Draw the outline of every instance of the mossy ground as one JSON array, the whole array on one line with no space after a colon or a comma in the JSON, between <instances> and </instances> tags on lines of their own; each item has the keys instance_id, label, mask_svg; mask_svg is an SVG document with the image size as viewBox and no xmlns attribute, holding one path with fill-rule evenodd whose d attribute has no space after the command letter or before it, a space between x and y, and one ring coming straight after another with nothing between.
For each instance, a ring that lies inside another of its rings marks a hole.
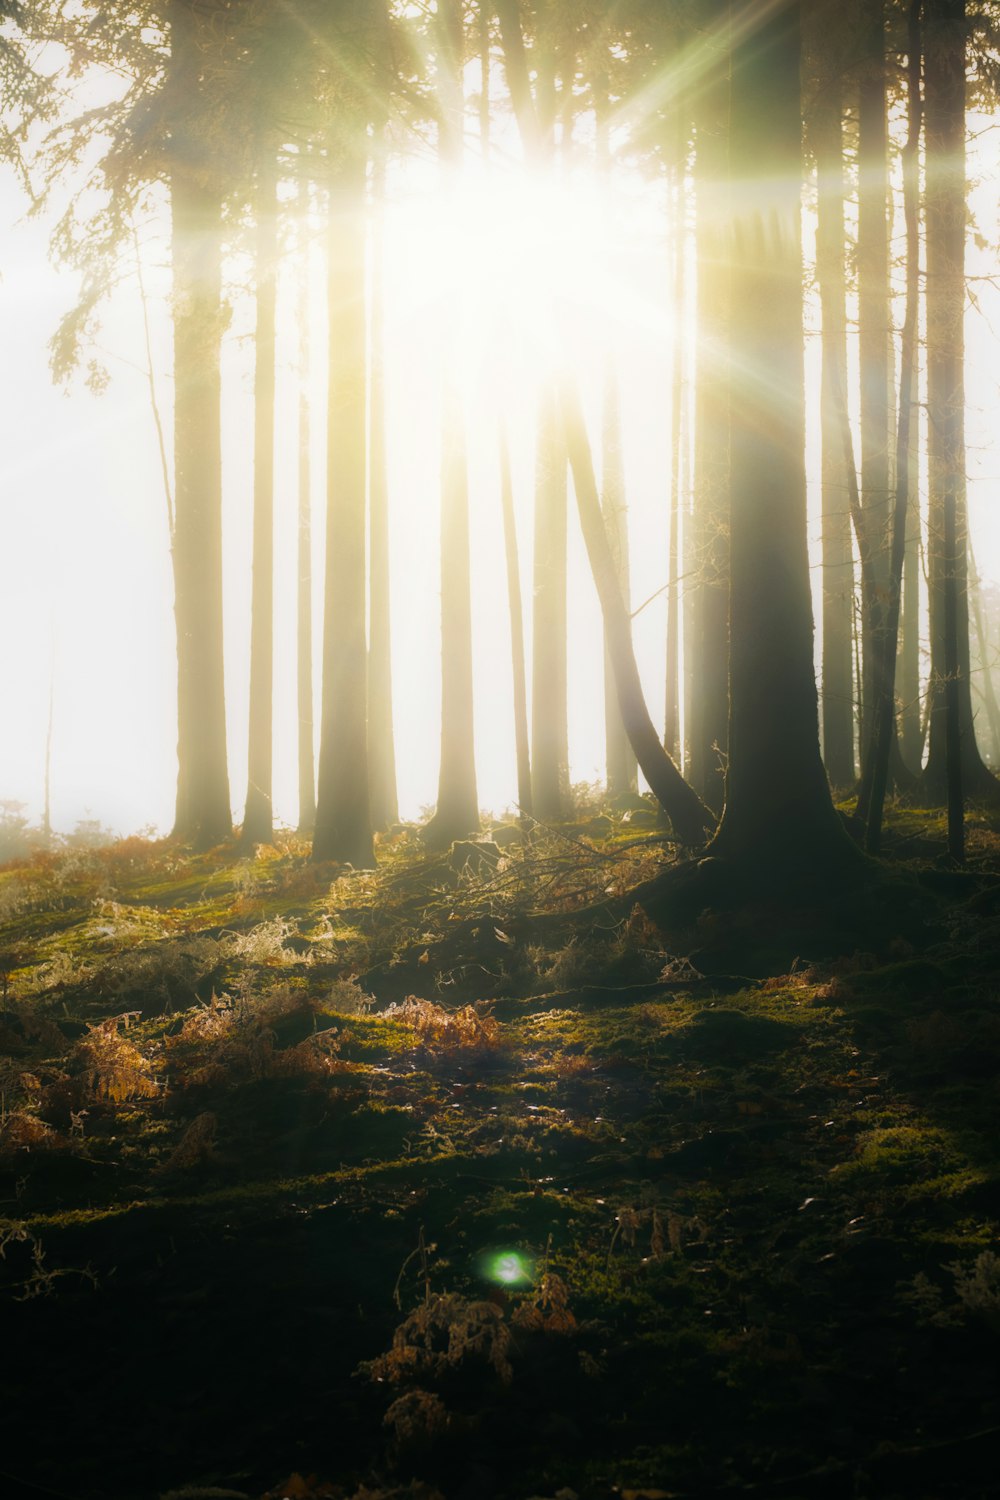
<instances>
[{"instance_id":1,"label":"mossy ground","mask_svg":"<svg viewBox=\"0 0 1000 1500\"><path fill-rule=\"evenodd\" d=\"M498 864L458 870L405 833L383 844L376 875L314 867L294 839L251 860L228 847L200 856L134 839L104 850L42 857L0 870L0 1214L5 1494L144 1500L187 1482L247 1494L349 1495L422 1481L450 1499L622 1493L968 1497L995 1494L1000 1309L1000 844L986 820L974 823L972 874L934 882L944 834L936 815L905 812L889 827L887 849L921 856L858 902L704 908L657 927L629 899L668 859L658 831L612 811L527 846L505 846ZM493 1278L501 1255L521 1273L507 1285Z\"/></svg>"}]
</instances>

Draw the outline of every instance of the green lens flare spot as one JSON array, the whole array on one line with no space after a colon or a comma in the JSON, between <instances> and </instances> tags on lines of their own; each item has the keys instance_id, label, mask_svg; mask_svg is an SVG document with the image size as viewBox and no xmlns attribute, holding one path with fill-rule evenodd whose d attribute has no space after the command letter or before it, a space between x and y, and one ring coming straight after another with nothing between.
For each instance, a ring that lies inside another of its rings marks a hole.
<instances>
[{"instance_id":1,"label":"green lens flare spot","mask_svg":"<svg viewBox=\"0 0 1000 1500\"><path fill-rule=\"evenodd\" d=\"M531 1281L531 1267L520 1254L510 1251L503 1251L493 1255L489 1261L487 1273L490 1279L503 1285L512 1286Z\"/></svg>"}]
</instances>

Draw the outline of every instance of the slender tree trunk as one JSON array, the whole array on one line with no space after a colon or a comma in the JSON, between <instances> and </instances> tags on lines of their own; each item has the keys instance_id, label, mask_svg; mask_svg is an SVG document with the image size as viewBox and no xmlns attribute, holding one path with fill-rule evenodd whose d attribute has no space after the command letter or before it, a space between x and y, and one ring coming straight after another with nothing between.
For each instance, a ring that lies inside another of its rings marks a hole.
<instances>
[{"instance_id":1,"label":"slender tree trunk","mask_svg":"<svg viewBox=\"0 0 1000 1500\"><path fill-rule=\"evenodd\" d=\"M171 11L170 83L179 108L191 111L172 122L171 192L175 406L174 411L175 520L173 552L178 665L178 781L174 835L205 848L229 836L232 830L227 755L223 657L220 345L224 322L221 294L221 189L205 156L205 145L199 126L201 37L195 6L180 2Z\"/></svg>"},{"instance_id":2,"label":"slender tree trunk","mask_svg":"<svg viewBox=\"0 0 1000 1500\"><path fill-rule=\"evenodd\" d=\"M901 754L908 771L915 776L920 773L923 750L920 694L920 419L918 343L915 339L914 367L911 377L910 443L907 457L909 497L906 544L904 559L900 649L898 671L900 707L899 716L899 737Z\"/></svg>"},{"instance_id":3,"label":"slender tree trunk","mask_svg":"<svg viewBox=\"0 0 1000 1500\"><path fill-rule=\"evenodd\" d=\"M895 674L902 581L908 519L910 426L917 331L919 290L919 142L922 112L920 95L921 45L919 18L921 0L911 0L908 30L908 134L903 153L906 236L906 305L900 356L901 377L895 474L895 497L886 596L879 618L879 629L873 633L872 720L866 761L863 765L859 804L866 816L866 846L870 854L879 853L883 807L890 774L890 760L895 731Z\"/></svg>"},{"instance_id":4,"label":"slender tree trunk","mask_svg":"<svg viewBox=\"0 0 1000 1500\"><path fill-rule=\"evenodd\" d=\"M610 362L605 372L602 419L602 471L601 504L612 557L626 611L631 609L630 573L628 551L629 545L623 462L619 389L616 370ZM610 653L605 647L605 724L607 789L611 796L634 793L637 789L637 764L621 718Z\"/></svg>"},{"instance_id":5,"label":"slender tree trunk","mask_svg":"<svg viewBox=\"0 0 1000 1500\"><path fill-rule=\"evenodd\" d=\"M640 769L670 820L679 842L698 845L714 822L713 815L683 778L663 747L646 707L632 642L631 622L623 601L601 511L591 452L578 395L569 378L564 379L559 393L566 445L572 470L580 520L591 569L601 605L607 646L614 666L619 708Z\"/></svg>"},{"instance_id":6,"label":"slender tree trunk","mask_svg":"<svg viewBox=\"0 0 1000 1500\"><path fill-rule=\"evenodd\" d=\"M870 580L862 579L862 764L870 737L877 649L874 643L886 583L890 493L889 450L889 343L888 132L886 106L885 48L883 0L865 0L857 10L861 53L858 95L858 171L859 175L857 255L861 397L861 500L872 561Z\"/></svg>"},{"instance_id":7,"label":"slender tree trunk","mask_svg":"<svg viewBox=\"0 0 1000 1500\"><path fill-rule=\"evenodd\" d=\"M383 831L398 819L392 695L389 524L385 415L384 301L384 242L385 134L375 140L372 192L370 279L371 283L371 364L369 398L369 478L370 592L368 744L372 827Z\"/></svg>"},{"instance_id":8,"label":"slender tree trunk","mask_svg":"<svg viewBox=\"0 0 1000 1500\"><path fill-rule=\"evenodd\" d=\"M437 808L423 835L430 846L443 846L480 828L474 747L474 725L468 480L463 409L455 360L455 329L448 327L444 334L444 359L442 435L441 569L442 679L441 710L441 754ZM441 111L440 154L446 187L453 187L461 170L463 147L463 101L460 71L463 47L463 21L460 0L438 0L438 35L440 47L439 94Z\"/></svg>"},{"instance_id":9,"label":"slender tree trunk","mask_svg":"<svg viewBox=\"0 0 1000 1500\"><path fill-rule=\"evenodd\" d=\"M965 199L965 87L966 17L964 0L926 0L926 166L928 485L928 563L931 659L929 752L921 789L931 798L955 797L955 777L949 771L948 746L960 745L962 782L966 796L991 799L1000 794L1000 786L981 759L976 742L970 690L964 411Z\"/></svg>"},{"instance_id":10,"label":"slender tree trunk","mask_svg":"<svg viewBox=\"0 0 1000 1500\"><path fill-rule=\"evenodd\" d=\"M256 299L252 583L248 760L248 786L241 840L246 845L273 842L272 779L273 751L273 583L275 374L276 366L276 283L278 252L277 183L273 161L263 158L259 167L256 212Z\"/></svg>"},{"instance_id":11,"label":"slender tree trunk","mask_svg":"<svg viewBox=\"0 0 1000 1500\"><path fill-rule=\"evenodd\" d=\"M310 835L314 831L316 804L314 748L314 712L312 620L312 491L310 386L311 382L309 261L309 188L304 180L299 189L300 236L297 321L299 370L298 419L297 597L297 677L299 834Z\"/></svg>"},{"instance_id":12,"label":"slender tree trunk","mask_svg":"<svg viewBox=\"0 0 1000 1500\"><path fill-rule=\"evenodd\" d=\"M694 656L692 684L691 783L717 812L723 803L729 708L727 672L729 631L728 564L729 537L728 526L730 470L729 413L730 263L726 187L729 169L729 143L727 49L728 2L717 0L710 8L709 44L714 50L695 103L695 183L698 334L695 371L694 542L697 573L690 586L694 587Z\"/></svg>"},{"instance_id":13,"label":"slender tree trunk","mask_svg":"<svg viewBox=\"0 0 1000 1500\"><path fill-rule=\"evenodd\" d=\"M684 450L686 435L683 430L684 384L683 316L686 293L685 255L686 225L685 163L683 150L677 167L674 197L673 272L673 321L671 387L671 464L669 514L664 747L675 763L680 763L680 739L679 626L680 622L679 597L680 521L683 502Z\"/></svg>"},{"instance_id":14,"label":"slender tree trunk","mask_svg":"<svg viewBox=\"0 0 1000 1500\"><path fill-rule=\"evenodd\" d=\"M313 857L370 868L374 862L369 797L367 741L366 546L366 429L365 200L366 148L362 128L353 123L355 138L345 154L335 150L329 198L328 233L329 382L328 387L327 524L322 713L317 805Z\"/></svg>"},{"instance_id":15,"label":"slender tree trunk","mask_svg":"<svg viewBox=\"0 0 1000 1500\"><path fill-rule=\"evenodd\" d=\"M508 439L502 423L499 434L499 458L509 612L510 616L514 730L519 810L522 822L527 823L533 816L532 790L528 728L522 595L513 490Z\"/></svg>"},{"instance_id":16,"label":"slender tree trunk","mask_svg":"<svg viewBox=\"0 0 1000 1500\"><path fill-rule=\"evenodd\" d=\"M601 485L601 504L610 547L625 607L629 610L631 600L628 525L623 458L619 383L613 350L609 345L604 352L605 369L602 398ZM620 714L610 653L605 645L604 664L605 753L607 791L613 796L634 793L637 788L636 763ZM610 193L612 176L608 120L608 79L599 67L593 70L592 91L596 121L596 147L597 169L606 193Z\"/></svg>"},{"instance_id":17,"label":"slender tree trunk","mask_svg":"<svg viewBox=\"0 0 1000 1500\"><path fill-rule=\"evenodd\" d=\"M731 100L732 282L732 350L742 375L731 390L731 512L730 743L725 810L712 852L787 880L827 872L860 858L833 806L820 754L806 519L800 194L802 179L799 6L794 1L771 7L751 31L739 30L733 38Z\"/></svg>"},{"instance_id":18,"label":"slender tree trunk","mask_svg":"<svg viewBox=\"0 0 1000 1500\"><path fill-rule=\"evenodd\" d=\"M818 206L816 269L820 292L822 327L821 424L822 466L822 689L823 758L830 781L837 787L850 787L855 777L852 660L854 572L849 504L840 408L847 382L847 336L843 130L841 83L838 58L825 68L823 50L829 40L821 34L815 48L820 68L819 90L810 126L817 168Z\"/></svg>"},{"instance_id":19,"label":"slender tree trunk","mask_svg":"<svg viewBox=\"0 0 1000 1500\"><path fill-rule=\"evenodd\" d=\"M536 473L533 584L532 699L532 780L535 817L548 821L557 821L566 815L568 794L567 662L566 610L567 606L567 481L565 444L558 424L554 391L549 386L542 392L538 422Z\"/></svg>"}]
</instances>

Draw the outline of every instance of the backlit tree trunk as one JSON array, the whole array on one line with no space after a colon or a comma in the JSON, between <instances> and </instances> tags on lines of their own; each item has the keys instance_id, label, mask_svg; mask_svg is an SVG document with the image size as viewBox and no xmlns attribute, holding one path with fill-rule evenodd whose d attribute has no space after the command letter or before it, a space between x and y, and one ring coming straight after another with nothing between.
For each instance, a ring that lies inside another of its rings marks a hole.
<instances>
[{"instance_id":1,"label":"backlit tree trunk","mask_svg":"<svg viewBox=\"0 0 1000 1500\"><path fill-rule=\"evenodd\" d=\"M178 107L172 126L170 185L172 224L171 252L173 277L175 522L173 549L178 668L178 779L174 835L207 848L232 832L227 756L223 662L220 345L225 320L221 297L221 186L207 156L199 115L205 87L201 75L202 40L195 6L180 2L171 9L169 84Z\"/></svg>"},{"instance_id":2,"label":"backlit tree trunk","mask_svg":"<svg viewBox=\"0 0 1000 1500\"><path fill-rule=\"evenodd\" d=\"M256 295L252 586L248 761L248 786L242 833L243 844L270 843L273 838L272 788L273 692L273 585L274 469L276 282L278 251L277 186L273 162L263 159L259 169L256 209Z\"/></svg>"},{"instance_id":3,"label":"backlit tree trunk","mask_svg":"<svg viewBox=\"0 0 1000 1500\"><path fill-rule=\"evenodd\" d=\"M823 759L833 785L846 788L854 782L854 718L852 662L854 574L846 468L842 428L842 406L847 388L847 330L842 99L839 56L827 67L824 49L829 47L826 13L814 45L820 78L810 128L817 169L818 203L816 266L821 302L822 334L821 417L822 471L822 688Z\"/></svg>"},{"instance_id":4,"label":"backlit tree trunk","mask_svg":"<svg viewBox=\"0 0 1000 1500\"><path fill-rule=\"evenodd\" d=\"M730 260L728 243L727 188L729 144L727 48L728 4L723 0L711 6L706 46L711 48L706 74L695 97L695 235L697 266L697 337L695 370L693 539L695 574L689 585L693 591L693 671L691 683L690 778L695 788L717 812L722 806L728 726L728 491L730 480L729 421Z\"/></svg>"},{"instance_id":5,"label":"backlit tree trunk","mask_svg":"<svg viewBox=\"0 0 1000 1500\"><path fill-rule=\"evenodd\" d=\"M436 813L424 831L429 845L443 846L480 828L474 747L474 729L468 481L464 417L455 359L455 329L446 325L443 334L442 456L441 477L441 753ZM438 7L440 134L440 156L446 187L454 185L461 170L463 144L462 127L463 102L460 70L463 53L463 21L460 0L440 0Z\"/></svg>"},{"instance_id":6,"label":"backlit tree trunk","mask_svg":"<svg viewBox=\"0 0 1000 1500\"><path fill-rule=\"evenodd\" d=\"M327 505L322 714L317 803L313 858L369 867L375 862L370 818L367 746L366 538L366 486L365 147L363 139L351 142L343 154L335 149L330 187L327 236L329 345Z\"/></svg>"},{"instance_id":7,"label":"backlit tree trunk","mask_svg":"<svg viewBox=\"0 0 1000 1500\"><path fill-rule=\"evenodd\" d=\"M298 832L311 835L315 825L316 792L315 788L312 621L312 490L310 385L311 367L309 326L310 322L309 259L309 190L304 181L299 188L300 227L297 308L299 375L298 412L297 591L296 595L297 629L298 800L299 804Z\"/></svg>"},{"instance_id":8,"label":"backlit tree trunk","mask_svg":"<svg viewBox=\"0 0 1000 1500\"><path fill-rule=\"evenodd\" d=\"M969 675L969 634L964 409L965 205L965 91L966 21L964 0L928 0L926 11L926 260L928 455L928 562L931 656L929 753L922 786L928 796L944 800L949 790L949 744L960 749L960 771L966 797L995 797L1000 788L980 757L975 737Z\"/></svg>"},{"instance_id":9,"label":"backlit tree trunk","mask_svg":"<svg viewBox=\"0 0 1000 1500\"><path fill-rule=\"evenodd\" d=\"M789 2L768 8L754 28L741 28L733 37L730 131L733 361L742 374L731 388L731 498L730 743L725 810L712 852L787 877L824 872L859 857L833 806L820 754L806 523L802 293L800 202L802 178L799 5Z\"/></svg>"}]
</instances>

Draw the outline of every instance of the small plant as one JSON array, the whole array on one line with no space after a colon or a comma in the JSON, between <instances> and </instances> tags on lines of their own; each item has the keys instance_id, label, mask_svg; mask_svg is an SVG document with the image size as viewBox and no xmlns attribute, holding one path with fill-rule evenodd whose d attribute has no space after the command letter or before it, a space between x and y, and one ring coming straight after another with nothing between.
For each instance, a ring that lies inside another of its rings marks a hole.
<instances>
[{"instance_id":1,"label":"small plant","mask_svg":"<svg viewBox=\"0 0 1000 1500\"><path fill-rule=\"evenodd\" d=\"M133 1044L122 1035L119 1026L127 1027L135 1013L126 1013L91 1025L86 1035L77 1045L71 1058L90 1092L99 1099L120 1103L133 1098L155 1096L158 1090L150 1064Z\"/></svg>"},{"instance_id":2,"label":"small plant","mask_svg":"<svg viewBox=\"0 0 1000 1500\"><path fill-rule=\"evenodd\" d=\"M373 1379L401 1383L414 1376L438 1378L448 1370L460 1366L467 1358L478 1358L486 1362L504 1383L509 1383L512 1373L509 1357L511 1335L500 1308L491 1302L467 1299L457 1293L438 1295L428 1293L424 1301L404 1319L395 1332L391 1350L363 1366Z\"/></svg>"},{"instance_id":3,"label":"small plant","mask_svg":"<svg viewBox=\"0 0 1000 1500\"><path fill-rule=\"evenodd\" d=\"M452 1012L430 1001L412 995L386 1009L383 1015L412 1027L421 1043L429 1047L445 1050L493 1050L501 1045L501 1026L492 1016L483 1014L470 1004Z\"/></svg>"}]
</instances>

